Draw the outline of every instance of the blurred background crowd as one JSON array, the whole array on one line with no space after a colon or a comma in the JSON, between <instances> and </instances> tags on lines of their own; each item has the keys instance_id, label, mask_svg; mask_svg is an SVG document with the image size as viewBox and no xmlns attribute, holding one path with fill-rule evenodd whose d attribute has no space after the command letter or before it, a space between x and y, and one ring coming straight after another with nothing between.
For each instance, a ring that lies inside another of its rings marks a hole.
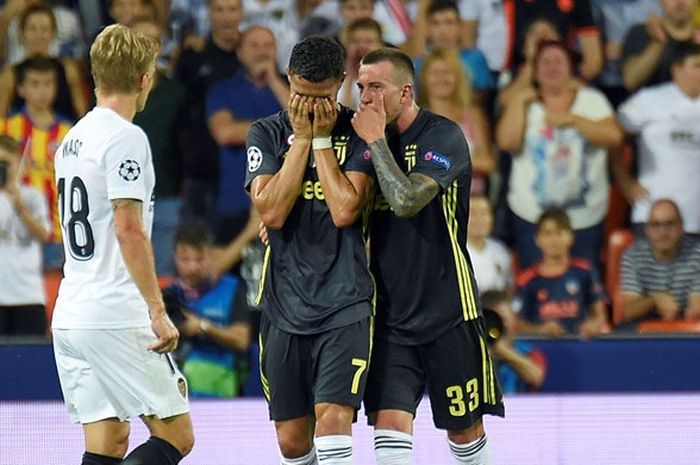
<instances>
[{"instance_id":1,"label":"blurred background crowd","mask_svg":"<svg viewBox=\"0 0 700 465\"><path fill-rule=\"evenodd\" d=\"M487 316L494 357L502 363L501 378L507 391L537 389L546 374L546 360L517 337L521 334L589 339L611 332L684 331L700 329L700 176L700 7L698 0L164 0L7 0L0 13L0 335L47 334L63 259L57 197L63 194L53 179L53 158L64 134L95 103L88 62L90 43L103 26L117 21L161 41L157 79L145 110L134 119L150 138L157 180L153 240L158 275L184 339L179 358L194 395L231 397L259 392L256 375L258 310L254 305L264 250L258 239L258 219L243 188L246 163L245 137L252 121L285 109L290 95L284 70L293 45L303 37L319 34L336 38L347 50L346 78L337 100L352 109L360 103L356 82L360 59L365 53L384 46L401 48L415 60L416 76L414 91L419 105L458 123L470 143L473 174L467 244Z\"/></svg>"}]
</instances>

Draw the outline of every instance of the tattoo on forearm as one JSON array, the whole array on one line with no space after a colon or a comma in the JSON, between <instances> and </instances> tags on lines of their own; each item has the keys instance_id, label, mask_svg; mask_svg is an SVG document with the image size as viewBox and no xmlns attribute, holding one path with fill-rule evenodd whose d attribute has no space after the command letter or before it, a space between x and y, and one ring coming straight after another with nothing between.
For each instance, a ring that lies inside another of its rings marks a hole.
<instances>
[{"instance_id":1,"label":"tattoo on forearm","mask_svg":"<svg viewBox=\"0 0 700 465\"><path fill-rule=\"evenodd\" d=\"M136 207L141 208L142 202L136 199L116 199L111 201L112 209L114 211L118 209L132 208Z\"/></svg>"},{"instance_id":2,"label":"tattoo on forearm","mask_svg":"<svg viewBox=\"0 0 700 465\"><path fill-rule=\"evenodd\" d=\"M372 143L369 147L372 154L372 159L380 186L383 194L390 206L397 216L406 217L415 215L438 193L439 187L436 182L426 176L419 175L411 176L404 174L396 162L385 140L381 139Z\"/></svg>"}]
</instances>

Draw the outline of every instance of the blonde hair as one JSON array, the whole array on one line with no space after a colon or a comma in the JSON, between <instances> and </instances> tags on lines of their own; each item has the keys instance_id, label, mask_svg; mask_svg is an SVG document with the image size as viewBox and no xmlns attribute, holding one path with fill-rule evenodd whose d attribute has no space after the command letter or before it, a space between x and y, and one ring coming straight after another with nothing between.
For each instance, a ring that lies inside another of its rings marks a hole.
<instances>
[{"instance_id":1,"label":"blonde hair","mask_svg":"<svg viewBox=\"0 0 700 465\"><path fill-rule=\"evenodd\" d=\"M138 92L141 78L155 62L159 49L159 45L157 41L132 30L128 27L120 24L116 24L107 27L97 36L90 50L90 56L92 67L91 71L98 91L110 93L133 93Z\"/></svg>"},{"instance_id":2,"label":"blonde hair","mask_svg":"<svg viewBox=\"0 0 700 465\"><path fill-rule=\"evenodd\" d=\"M427 78L429 69L432 64L440 60L445 61L449 68L451 73L455 75L456 84L451 96L452 101L460 107L465 108L473 103L473 90L470 82L467 76L457 51L436 48L432 50L425 60L422 66L419 77L419 86L417 98L418 105L425 108L429 107L429 87L427 83Z\"/></svg>"}]
</instances>

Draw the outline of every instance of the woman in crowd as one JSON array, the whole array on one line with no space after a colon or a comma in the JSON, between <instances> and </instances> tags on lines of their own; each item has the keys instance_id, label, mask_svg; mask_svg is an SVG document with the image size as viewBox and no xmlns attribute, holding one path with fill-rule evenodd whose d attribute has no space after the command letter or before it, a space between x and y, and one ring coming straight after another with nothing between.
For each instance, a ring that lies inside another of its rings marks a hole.
<instances>
[{"instance_id":1,"label":"woman in crowd","mask_svg":"<svg viewBox=\"0 0 700 465\"><path fill-rule=\"evenodd\" d=\"M417 102L421 107L448 118L457 123L462 129L466 138L469 142L473 173L471 192L475 194L486 194L488 177L497 165L491 141L491 135L486 117L483 111L476 103L473 97L473 91L468 79L466 79L464 69L456 52L439 49L433 49L425 60L419 76L419 80Z\"/></svg>"},{"instance_id":2,"label":"woman in crowd","mask_svg":"<svg viewBox=\"0 0 700 465\"><path fill-rule=\"evenodd\" d=\"M570 53L560 41L542 41L533 59L533 84L519 89L505 104L496 129L496 141L501 149L510 153L513 158L508 190L507 203L512 212L514 243L521 267L531 266L540 256L534 241L536 220L545 209L556 206L564 209L570 217L576 235L572 254L598 264L603 237L603 222L607 211L609 185L607 163L607 151L617 147L624 136L615 121L611 105L600 91L583 85L574 75L574 64Z\"/></svg>"}]
</instances>

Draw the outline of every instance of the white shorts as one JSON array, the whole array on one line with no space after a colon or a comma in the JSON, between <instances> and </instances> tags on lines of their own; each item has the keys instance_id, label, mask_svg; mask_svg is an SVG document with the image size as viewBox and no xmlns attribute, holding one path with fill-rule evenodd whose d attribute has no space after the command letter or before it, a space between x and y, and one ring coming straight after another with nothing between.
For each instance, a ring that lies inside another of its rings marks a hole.
<instances>
[{"instance_id":1,"label":"white shorts","mask_svg":"<svg viewBox=\"0 0 700 465\"><path fill-rule=\"evenodd\" d=\"M150 328L117 329L116 330L102 329L97 330L53 329L53 343L56 363L63 395L72 421L84 424L115 417L123 421L144 415L149 416L154 415L162 419L189 412L186 380L169 355L149 351L145 348L157 339Z\"/></svg>"}]
</instances>

